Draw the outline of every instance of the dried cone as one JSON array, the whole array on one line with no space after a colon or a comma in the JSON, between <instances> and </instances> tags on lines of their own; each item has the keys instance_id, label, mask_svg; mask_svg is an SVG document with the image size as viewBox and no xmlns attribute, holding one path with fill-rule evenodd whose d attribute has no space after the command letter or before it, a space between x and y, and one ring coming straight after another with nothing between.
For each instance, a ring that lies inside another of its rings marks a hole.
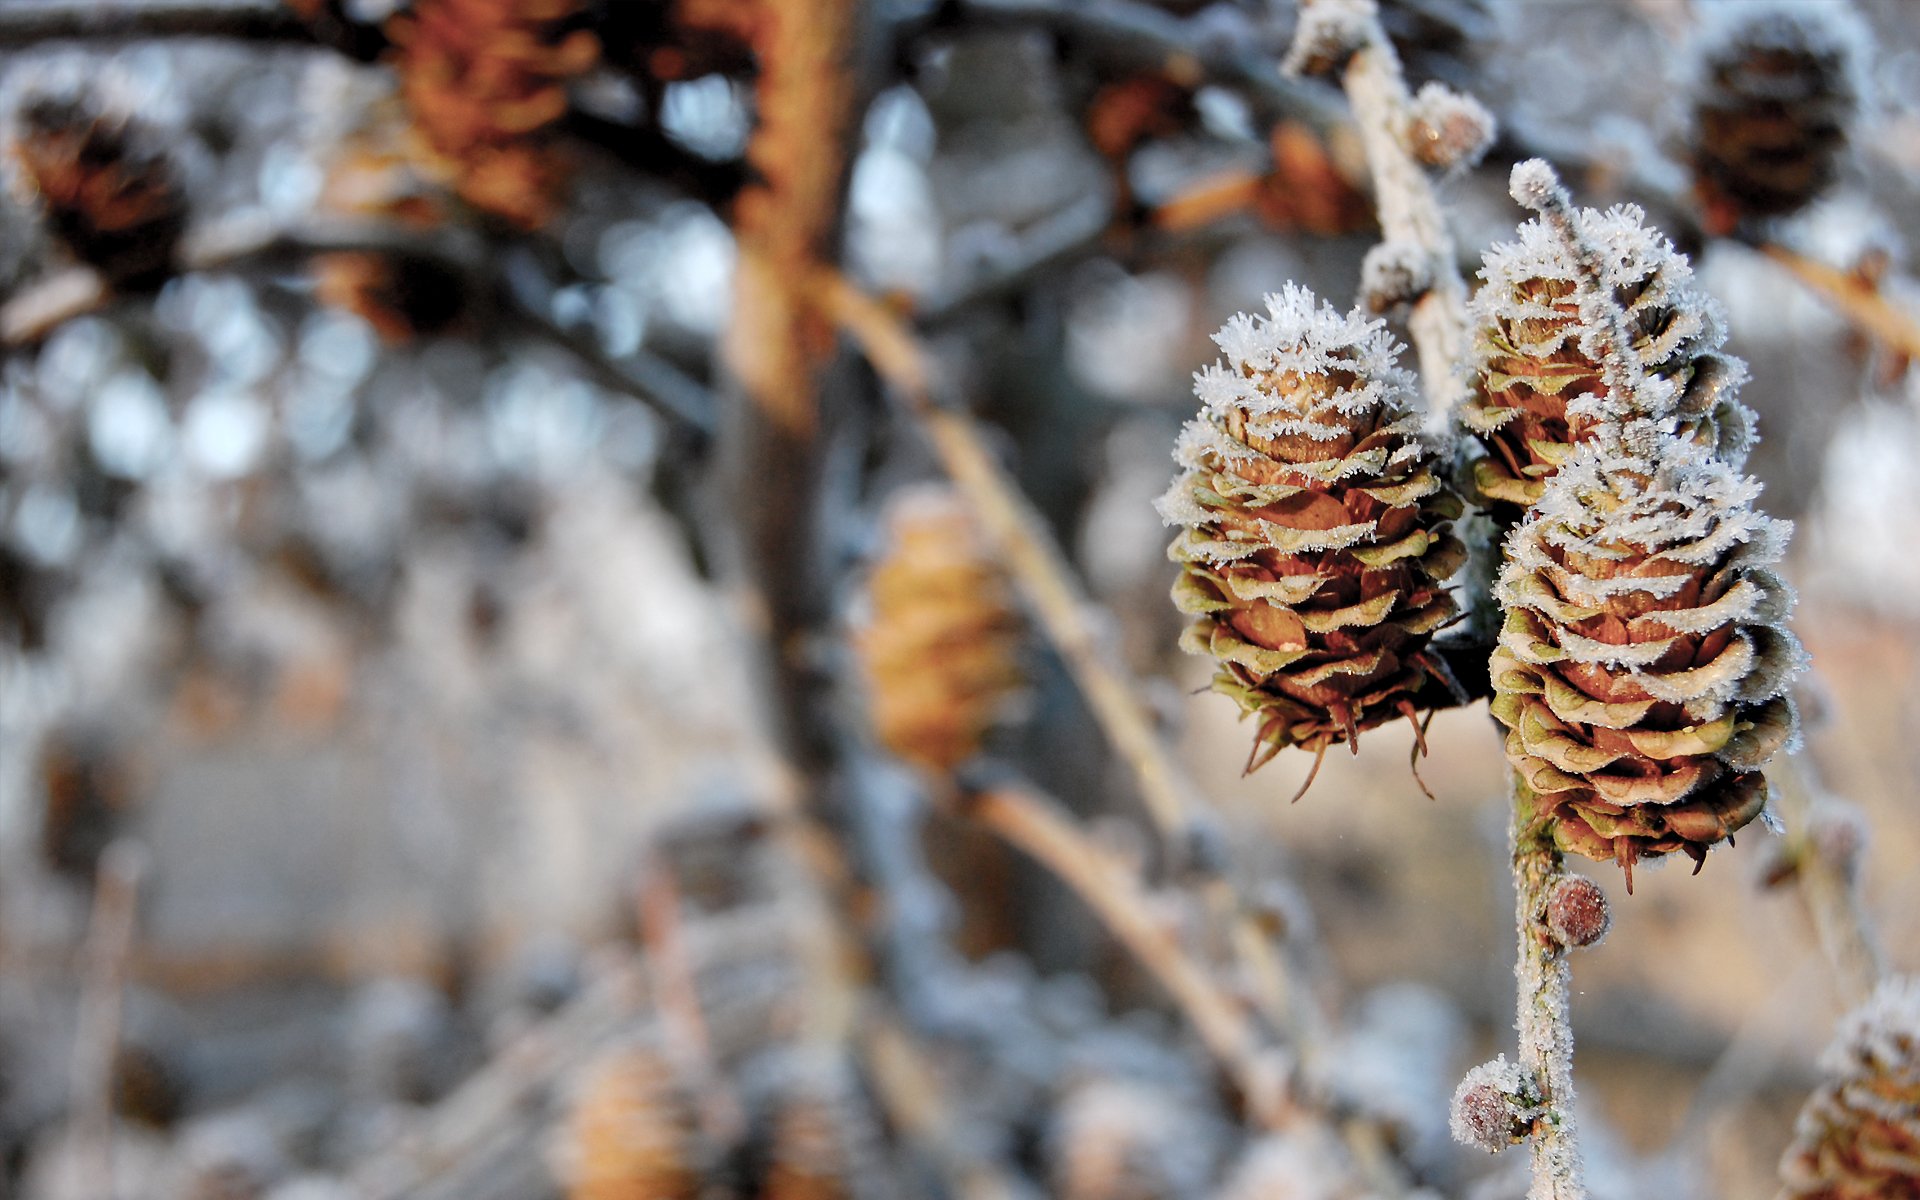
<instances>
[{"instance_id":1,"label":"dried cone","mask_svg":"<svg viewBox=\"0 0 1920 1200\"><path fill-rule=\"evenodd\" d=\"M1708 849L1759 815L1768 795L1761 767L1795 732L1795 713L1783 690L1803 662L1797 641L1782 625L1792 602L1788 587L1766 567L1780 556L1790 527L1754 510L1759 485L1663 427L1641 420L1581 444L1547 486L1537 507L1509 538L1495 594L1507 615L1490 667L1495 693L1491 712L1507 727L1506 754L1529 788L1538 816L1555 818L1554 840L1565 850L1622 864L1630 887L1636 860L1679 850L1701 864Z\"/></svg>"},{"instance_id":2,"label":"dried cone","mask_svg":"<svg viewBox=\"0 0 1920 1200\"><path fill-rule=\"evenodd\" d=\"M1867 1003L1845 1019L1840 1035L1821 1060L1830 1080L1810 1097L1796 1124L1794 1140L1781 1164L1785 1200L1920 1200L1920 977L1886 980Z\"/></svg>"},{"instance_id":3,"label":"dried cone","mask_svg":"<svg viewBox=\"0 0 1920 1200\"><path fill-rule=\"evenodd\" d=\"M1850 125L1860 109L1864 34L1845 0L1732 4L1702 35L1697 50L1691 142L1696 189L1709 233L1724 235L1749 222L1790 215L1805 207L1836 180Z\"/></svg>"},{"instance_id":4,"label":"dried cone","mask_svg":"<svg viewBox=\"0 0 1920 1200\"><path fill-rule=\"evenodd\" d=\"M130 117L105 115L84 99L47 97L27 103L19 117L20 129L12 148L25 183L39 199L55 235L80 260L98 269L113 285L132 289L155 288L171 274L174 249L185 227L186 208L171 166L155 134Z\"/></svg>"},{"instance_id":5,"label":"dried cone","mask_svg":"<svg viewBox=\"0 0 1920 1200\"><path fill-rule=\"evenodd\" d=\"M553 216L566 180L566 165L558 148L542 135L567 111L567 83L596 64L600 47L592 31L578 26L584 16L584 0L417 0L409 12L390 21L388 34L397 48L402 94L432 160L462 199L525 230L541 227Z\"/></svg>"},{"instance_id":6,"label":"dried cone","mask_svg":"<svg viewBox=\"0 0 1920 1200\"><path fill-rule=\"evenodd\" d=\"M672 1065L653 1048L635 1048L617 1054L598 1067L573 1109L567 1126L568 1200L691 1200L701 1194L708 1163L695 1109Z\"/></svg>"},{"instance_id":7,"label":"dried cone","mask_svg":"<svg viewBox=\"0 0 1920 1200\"><path fill-rule=\"evenodd\" d=\"M871 613L855 640L864 671L873 728L881 743L902 759L933 771L948 771L976 753L986 732L1002 717L1021 680L1018 658L1019 624L1003 574L988 551L961 500L942 488L904 491L890 503L886 519L886 545L866 584Z\"/></svg>"},{"instance_id":8,"label":"dried cone","mask_svg":"<svg viewBox=\"0 0 1920 1200\"><path fill-rule=\"evenodd\" d=\"M1195 376L1203 411L1184 430L1174 454L1185 470L1158 504L1167 522L1181 527L1168 553L1183 568L1174 590L1175 604L1193 617L1182 647L1218 660L1214 689L1233 698L1259 723L1249 771L1288 745L1323 751L1391 718L1416 715L1415 697L1426 678L1443 670L1425 653L1431 635L1451 620L1457 608L1442 583L1462 564L1465 549L1448 531L1462 505L1445 483L1412 404L1412 378L1394 363L1399 349L1378 321L1338 313L1291 284L1269 300L1266 318L1236 317L1214 338L1227 357Z\"/></svg>"},{"instance_id":9,"label":"dried cone","mask_svg":"<svg viewBox=\"0 0 1920 1200\"><path fill-rule=\"evenodd\" d=\"M1601 356L1583 335L1578 268L1547 219L1537 217L1521 227L1517 241L1496 246L1487 253L1483 286L1470 306L1477 339L1473 390L1461 411L1461 421L1487 451L1474 465L1474 496L1508 526L1538 501L1546 480L1567 458L1574 444L1592 435L1601 421L1600 403L1607 395ZM1637 415L1675 419L1683 436L1703 443L1738 468L1751 440L1752 414L1734 398L1745 364L1717 352L1726 336L1717 306L1694 287L1690 263L1665 238L1643 224L1643 211L1630 205L1604 212L1583 209L1576 219L1587 238L1601 249L1605 283L1625 314L1644 373L1672 386L1644 391L1666 397L1661 410Z\"/></svg>"}]
</instances>

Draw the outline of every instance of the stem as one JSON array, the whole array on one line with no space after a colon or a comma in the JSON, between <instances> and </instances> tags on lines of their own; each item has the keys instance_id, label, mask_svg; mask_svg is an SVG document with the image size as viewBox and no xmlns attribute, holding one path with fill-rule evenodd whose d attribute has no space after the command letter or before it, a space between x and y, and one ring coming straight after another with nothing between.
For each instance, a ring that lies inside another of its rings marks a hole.
<instances>
[{"instance_id":1,"label":"stem","mask_svg":"<svg viewBox=\"0 0 1920 1200\"><path fill-rule=\"evenodd\" d=\"M1384 240L1410 242L1429 256L1432 285L1414 304L1407 323L1418 357L1423 388L1433 421L1443 421L1465 394L1465 382L1458 368L1466 353L1466 288L1458 268L1454 243L1427 171L1409 153L1402 140L1411 100L1398 57L1376 20L1372 22L1367 45L1353 54L1342 80L1356 119L1371 172Z\"/></svg>"},{"instance_id":2,"label":"stem","mask_svg":"<svg viewBox=\"0 0 1920 1200\"><path fill-rule=\"evenodd\" d=\"M1571 971L1566 953L1546 927L1546 904L1554 881L1562 874L1562 856L1552 840L1551 820L1534 816L1532 790L1512 772L1512 865L1515 885L1518 944L1517 964L1517 1026L1521 1064L1531 1071L1542 1090L1547 1111L1535 1121L1531 1136L1533 1179L1528 1200L1584 1200L1587 1195L1574 1121L1572 1065L1573 1041L1569 1008Z\"/></svg>"},{"instance_id":3,"label":"stem","mask_svg":"<svg viewBox=\"0 0 1920 1200\"><path fill-rule=\"evenodd\" d=\"M280 0L139 0L14 0L0 7L0 47L15 49L40 41L63 39L100 39L211 36L256 40L312 41L311 35L293 12Z\"/></svg>"},{"instance_id":4,"label":"stem","mask_svg":"<svg viewBox=\"0 0 1920 1200\"><path fill-rule=\"evenodd\" d=\"M134 842L116 841L102 852L97 868L93 904L85 946L85 973L81 992L71 1069L69 1121L77 1142L83 1149L87 1188L93 1196L116 1196L114 1172L114 1074L122 1036L124 992L137 928L138 895L148 860L144 848Z\"/></svg>"},{"instance_id":5,"label":"stem","mask_svg":"<svg viewBox=\"0 0 1920 1200\"><path fill-rule=\"evenodd\" d=\"M1294 1115L1290 1102L1276 1093L1269 1069L1263 1070L1265 1038L1245 1007L1222 989L1212 975L1190 957L1152 909L1146 894L1130 870L1093 842L1058 804L1030 790L1003 787L969 798L967 814L1039 862L1076 893L1178 1005L1221 1066L1265 1124L1281 1124Z\"/></svg>"}]
</instances>

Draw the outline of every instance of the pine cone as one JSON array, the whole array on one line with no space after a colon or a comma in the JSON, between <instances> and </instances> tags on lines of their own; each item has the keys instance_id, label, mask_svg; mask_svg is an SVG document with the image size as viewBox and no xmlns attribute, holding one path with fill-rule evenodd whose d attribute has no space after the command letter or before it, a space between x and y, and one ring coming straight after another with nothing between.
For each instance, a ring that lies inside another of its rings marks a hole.
<instances>
[{"instance_id":1,"label":"pine cone","mask_svg":"<svg viewBox=\"0 0 1920 1200\"><path fill-rule=\"evenodd\" d=\"M599 56L599 42L589 29L577 27L584 10L583 0L417 0L410 12L389 22L388 35L397 48L402 91L418 132L457 193L474 206L525 229L538 228L552 218L567 174L559 150L541 135L567 111L566 82L592 68Z\"/></svg>"},{"instance_id":2,"label":"pine cone","mask_svg":"<svg viewBox=\"0 0 1920 1200\"><path fill-rule=\"evenodd\" d=\"M54 233L76 258L97 268L114 286L135 290L157 288L172 272L174 249L186 225L186 208L170 163L155 133L131 117L105 115L84 98L44 97L25 104L19 118L20 129L12 148L25 180L41 202Z\"/></svg>"},{"instance_id":3,"label":"pine cone","mask_svg":"<svg viewBox=\"0 0 1920 1200\"><path fill-rule=\"evenodd\" d=\"M1492 712L1507 728L1506 754L1527 785L1538 816L1556 818L1555 839L1563 849L1622 864L1630 889L1634 861L1679 850L1701 864L1709 846L1730 836L1762 811L1768 792L1759 767L1795 733L1795 713L1784 689L1804 657L1784 624L1791 592L1765 565L1778 559L1790 527L1753 509L1759 486L1697 446L1672 437L1670 428L1639 420L1581 443L1544 490L1538 505L1506 541L1507 560L1494 591L1507 616L1490 667L1495 690Z\"/></svg>"},{"instance_id":4,"label":"pine cone","mask_svg":"<svg viewBox=\"0 0 1920 1200\"><path fill-rule=\"evenodd\" d=\"M1269 300L1266 318L1236 317L1214 338L1227 357L1195 376L1203 411L1184 431L1174 454L1185 470L1158 504L1165 520L1182 528L1168 552L1183 567L1173 593L1177 607L1195 618L1183 637L1183 648L1219 660L1214 686L1259 722L1249 771L1285 747L1297 745L1319 752L1399 715L1414 716L1416 691L1442 668L1425 653L1429 639L1457 610L1443 583L1463 562L1464 549L1448 530L1462 505L1444 481L1413 406L1411 376L1394 362L1399 349L1379 321L1341 315L1291 284Z\"/></svg>"},{"instance_id":5,"label":"pine cone","mask_svg":"<svg viewBox=\"0 0 1920 1200\"><path fill-rule=\"evenodd\" d=\"M1831 1079L1811 1096L1797 1119L1794 1140L1781 1164L1785 1200L1920 1200L1920 978L1908 976L1883 982L1869 1001L1844 1020L1839 1036L1820 1062Z\"/></svg>"},{"instance_id":6,"label":"pine cone","mask_svg":"<svg viewBox=\"0 0 1920 1200\"><path fill-rule=\"evenodd\" d=\"M1544 217L1523 224L1517 241L1496 246L1486 255L1485 283L1470 306L1477 339L1473 391L1461 410L1461 421L1487 451L1473 466L1474 498L1492 510L1499 523L1509 526L1538 501L1546 480L1601 420L1600 403L1606 397L1602 363L1584 334L1576 264ZM1645 373L1672 385L1671 407L1639 415L1676 420L1683 435L1706 445L1738 468L1751 441L1752 414L1734 398L1746 368L1739 360L1716 353L1726 337L1718 306L1694 287L1691 265L1663 236L1645 226L1640 208L1622 205L1604 213L1582 209L1577 219L1587 237L1601 249L1606 283L1625 312Z\"/></svg>"},{"instance_id":7,"label":"pine cone","mask_svg":"<svg viewBox=\"0 0 1920 1200\"><path fill-rule=\"evenodd\" d=\"M1696 188L1709 234L1723 235L1750 221L1791 215L1804 207L1835 181L1852 122L1861 106L1865 35L1854 12L1844 3L1800 1L1733 5L1699 37L1691 144Z\"/></svg>"},{"instance_id":8,"label":"pine cone","mask_svg":"<svg viewBox=\"0 0 1920 1200\"><path fill-rule=\"evenodd\" d=\"M341 251L314 256L312 267L316 297L325 304L354 313L371 325L385 341L394 344L452 329L466 312L468 282L454 267L427 257L403 252ZM329 164L318 204L331 213L428 231L446 219L446 199L416 170L409 152L390 124L381 124L354 134Z\"/></svg>"},{"instance_id":9,"label":"pine cone","mask_svg":"<svg viewBox=\"0 0 1920 1200\"><path fill-rule=\"evenodd\" d=\"M891 501L886 518L887 547L866 581L870 615L854 641L864 669L873 729L880 742L900 758L933 771L948 771L976 753L986 732L1003 716L1022 679L1017 657L1019 623L1002 573L982 543L969 513L958 498L940 487L906 490Z\"/></svg>"},{"instance_id":10,"label":"pine cone","mask_svg":"<svg viewBox=\"0 0 1920 1200\"><path fill-rule=\"evenodd\" d=\"M575 1105L568 1123L566 1152L569 1200L692 1200L700 1195L709 1164L694 1107L672 1065L655 1050L635 1047L611 1057L598 1068Z\"/></svg>"}]
</instances>

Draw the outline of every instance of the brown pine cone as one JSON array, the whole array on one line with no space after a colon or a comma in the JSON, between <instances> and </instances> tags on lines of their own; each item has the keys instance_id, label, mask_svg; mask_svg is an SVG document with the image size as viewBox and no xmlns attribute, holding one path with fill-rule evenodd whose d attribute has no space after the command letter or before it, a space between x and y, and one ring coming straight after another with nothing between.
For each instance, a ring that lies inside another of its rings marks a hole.
<instances>
[{"instance_id":1,"label":"brown pine cone","mask_svg":"<svg viewBox=\"0 0 1920 1200\"><path fill-rule=\"evenodd\" d=\"M1705 27L1697 43L1691 139L1695 184L1709 234L1724 235L1749 222L1789 215L1802 209L1834 182L1862 97L1866 34L1845 0L1776 2L1724 5L1725 12Z\"/></svg>"},{"instance_id":2,"label":"brown pine cone","mask_svg":"<svg viewBox=\"0 0 1920 1200\"><path fill-rule=\"evenodd\" d=\"M886 545L866 584L869 613L854 642L863 667L872 726L879 741L899 758L936 772L950 770L975 754L988 730L1003 717L1023 678L1017 656L1020 626L1003 573L984 545L963 502L942 487L905 490L890 502L886 518Z\"/></svg>"},{"instance_id":3,"label":"brown pine cone","mask_svg":"<svg viewBox=\"0 0 1920 1200\"><path fill-rule=\"evenodd\" d=\"M527 230L546 224L558 206L567 171L561 152L542 134L567 111L566 83L596 65L600 45L592 31L579 26L584 7L582 0L417 0L409 12L390 21L387 33L396 47L402 93L418 133L457 193L473 206Z\"/></svg>"},{"instance_id":4,"label":"brown pine cone","mask_svg":"<svg viewBox=\"0 0 1920 1200\"><path fill-rule=\"evenodd\" d=\"M1236 316L1215 338L1227 358L1195 376L1203 411L1184 430L1174 455L1185 470L1158 504L1167 523L1182 527L1168 554L1183 567L1173 593L1177 607L1195 618L1183 636L1183 648L1218 660L1214 689L1233 698L1259 723L1249 771L1290 745L1317 752L1399 716L1415 717L1415 696L1426 677L1443 671L1426 652L1429 640L1457 611L1443 583L1462 564L1465 549L1448 531L1462 504L1443 479L1435 450L1423 437L1409 374L1395 364L1398 348L1380 322L1338 312L1291 284L1269 300L1267 317Z\"/></svg>"},{"instance_id":5,"label":"brown pine cone","mask_svg":"<svg viewBox=\"0 0 1920 1200\"><path fill-rule=\"evenodd\" d=\"M1811 1096L1797 1120L1794 1139L1781 1164L1785 1200L1920 1200L1920 979L1912 976L1885 981L1866 1004L1847 1017L1837 1038L1820 1063L1831 1079Z\"/></svg>"},{"instance_id":6,"label":"brown pine cone","mask_svg":"<svg viewBox=\"0 0 1920 1200\"><path fill-rule=\"evenodd\" d=\"M1473 466L1473 492L1507 526L1538 501L1546 480L1599 423L1606 393L1601 360L1582 333L1591 327L1581 314L1577 265L1543 217L1521 226L1517 241L1495 246L1486 256L1485 283L1470 305L1477 347L1472 393L1461 409L1461 422L1487 452ZM1625 313L1644 371L1672 387L1668 408L1639 415L1675 419L1683 435L1706 445L1738 468L1751 441L1752 414L1734 398L1746 369L1741 361L1717 352L1726 335L1717 306L1693 286L1691 265L1666 239L1644 225L1641 209L1623 205L1608 211L1582 210L1577 218L1588 239L1601 248L1607 284Z\"/></svg>"},{"instance_id":7,"label":"brown pine cone","mask_svg":"<svg viewBox=\"0 0 1920 1200\"><path fill-rule=\"evenodd\" d=\"M614 1055L599 1066L575 1104L568 1122L564 1153L568 1200L693 1200L700 1195L710 1164L692 1101L671 1064L653 1048L636 1047Z\"/></svg>"},{"instance_id":8,"label":"brown pine cone","mask_svg":"<svg viewBox=\"0 0 1920 1200\"><path fill-rule=\"evenodd\" d=\"M1490 667L1495 690L1492 712L1508 729L1505 753L1528 787L1537 816L1555 818L1555 839L1564 850L1622 864L1630 886L1634 861L1677 850L1702 863L1707 849L1758 816L1768 797L1761 765L1794 736L1796 715L1784 690L1805 657L1784 624L1792 594L1766 565L1778 559L1790 528L1753 508L1759 486L1664 427L1640 420L1581 443L1544 490L1538 505L1506 541L1507 560L1494 591L1507 616Z\"/></svg>"},{"instance_id":9,"label":"brown pine cone","mask_svg":"<svg viewBox=\"0 0 1920 1200\"><path fill-rule=\"evenodd\" d=\"M755 1123L754 1147L763 1164L757 1194L761 1200L859 1200L887 1192L883 1142L877 1121L848 1062L835 1052L821 1048L795 1048L780 1052L771 1064L773 1079Z\"/></svg>"},{"instance_id":10,"label":"brown pine cone","mask_svg":"<svg viewBox=\"0 0 1920 1200\"><path fill-rule=\"evenodd\" d=\"M85 98L45 97L27 103L19 115L20 130L11 148L25 181L41 204L54 234L76 258L98 269L117 288L155 289L172 273L174 250L186 226L186 207L171 164L154 133L132 117L106 115Z\"/></svg>"}]
</instances>

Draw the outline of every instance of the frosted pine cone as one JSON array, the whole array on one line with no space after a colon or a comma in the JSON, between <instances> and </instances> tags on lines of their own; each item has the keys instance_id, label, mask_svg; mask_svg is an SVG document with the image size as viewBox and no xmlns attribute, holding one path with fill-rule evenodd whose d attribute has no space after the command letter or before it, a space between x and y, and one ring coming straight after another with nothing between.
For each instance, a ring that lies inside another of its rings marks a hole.
<instances>
[{"instance_id":1,"label":"frosted pine cone","mask_svg":"<svg viewBox=\"0 0 1920 1200\"><path fill-rule=\"evenodd\" d=\"M693 1104L671 1064L654 1049L634 1048L613 1056L598 1068L573 1108L562 1153L569 1200L692 1200L699 1196L710 1163Z\"/></svg>"},{"instance_id":2,"label":"frosted pine cone","mask_svg":"<svg viewBox=\"0 0 1920 1200\"><path fill-rule=\"evenodd\" d=\"M1702 33L1696 52L1692 148L1696 185L1709 233L1727 234L1745 222L1789 215L1805 207L1834 181L1863 93L1864 31L1845 0L1733 4Z\"/></svg>"},{"instance_id":3,"label":"frosted pine cone","mask_svg":"<svg viewBox=\"0 0 1920 1200\"><path fill-rule=\"evenodd\" d=\"M172 167L154 133L132 117L108 115L82 97L44 97L24 105L13 150L24 181L41 204L55 236L80 260L94 267L118 287L155 288L171 273L174 249L186 225L186 209Z\"/></svg>"},{"instance_id":4,"label":"frosted pine cone","mask_svg":"<svg viewBox=\"0 0 1920 1200\"><path fill-rule=\"evenodd\" d=\"M940 487L904 491L890 503L886 523L887 545L866 584L871 613L854 639L865 673L872 724L879 741L900 758L934 771L948 771L976 753L985 734L1004 714L1022 679L1018 661L1019 625L1004 576L982 542L969 512L957 497Z\"/></svg>"},{"instance_id":5,"label":"frosted pine cone","mask_svg":"<svg viewBox=\"0 0 1920 1200\"><path fill-rule=\"evenodd\" d=\"M1319 752L1393 718L1416 715L1415 692L1444 670L1425 653L1431 635L1451 620L1457 608L1443 585L1464 560L1464 548L1448 531L1461 503L1441 477L1434 448L1422 438L1409 375L1395 361L1399 349L1380 322L1338 313L1296 285L1268 298L1267 317L1236 316L1215 338L1227 358L1195 376L1203 411L1183 431L1174 456L1185 469L1158 504L1166 521L1181 528L1168 553L1184 567L1173 591L1177 607L1195 618L1183 637L1183 648L1218 660L1214 689L1235 699L1259 723L1249 771L1285 747L1297 745Z\"/></svg>"},{"instance_id":6,"label":"frosted pine cone","mask_svg":"<svg viewBox=\"0 0 1920 1200\"><path fill-rule=\"evenodd\" d=\"M1920 976L1885 981L1866 1004L1845 1018L1839 1035L1820 1063L1831 1079L1811 1096L1797 1120L1794 1141L1780 1165L1786 1200L1920 1200Z\"/></svg>"},{"instance_id":7,"label":"frosted pine cone","mask_svg":"<svg viewBox=\"0 0 1920 1200\"><path fill-rule=\"evenodd\" d=\"M528 230L545 224L558 204L566 173L558 150L540 136L567 111L566 83L595 65L600 44L590 30L576 27L586 7L581 0L418 0L408 13L390 21L388 33L396 47L403 95L417 129L436 164L462 198L476 207Z\"/></svg>"},{"instance_id":8,"label":"frosted pine cone","mask_svg":"<svg viewBox=\"0 0 1920 1200\"><path fill-rule=\"evenodd\" d=\"M1680 850L1700 864L1708 848L1741 828L1761 812L1768 792L1760 768L1795 732L1795 714L1783 690L1804 659L1797 641L1784 627L1791 592L1771 570L1791 528L1754 510L1759 485L1667 430L1642 420L1580 444L1545 489L1538 506L1510 536L1495 593L1507 615L1491 665L1494 715L1509 729L1505 748L1563 849L1622 864L1629 882L1637 859Z\"/></svg>"},{"instance_id":9,"label":"frosted pine cone","mask_svg":"<svg viewBox=\"0 0 1920 1200\"><path fill-rule=\"evenodd\" d=\"M1486 256L1485 283L1470 305L1476 340L1473 393L1461 409L1461 421L1487 451L1474 465L1474 491L1508 525L1539 500L1545 481L1566 459L1573 444L1590 435L1603 417L1604 369L1580 310L1578 266L1550 221L1543 217L1524 223L1515 242L1495 246ZM1718 306L1694 287L1691 265L1663 236L1645 226L1640 208L1622 205L1605 213L1583 209L1576 218L1582 232L1600 253L1607 285L1624 312L1644 372L1672 387L1649 389L1646 394L1668 397L1668 409L1635 415L1675 419L1683 435L1706 445L1738 468L1751 440L1751 413L1734 398L1746 368L1739 360L1716 353L1726 337Z\"/></svg>"}]
</instances>

